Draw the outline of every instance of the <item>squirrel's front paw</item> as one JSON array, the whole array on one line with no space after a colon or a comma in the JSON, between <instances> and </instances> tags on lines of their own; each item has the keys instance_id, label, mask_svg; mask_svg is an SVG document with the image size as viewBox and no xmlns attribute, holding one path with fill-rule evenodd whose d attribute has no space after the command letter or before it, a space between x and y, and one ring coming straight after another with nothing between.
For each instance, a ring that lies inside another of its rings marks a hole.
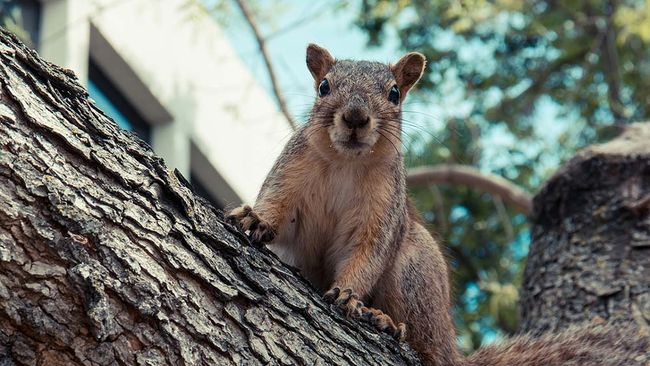
<instances>
[{"instance_id":1,"label":"squirrel's front paw","mask_svg":"<svg viewBox=\"0 0 650 366\"><path fill-rule=\"evenodd\" d=\"M245 232L248 231L251 239L253 243L267 243L273 240L276 234L270 223L260 218L249 205L245 205L232 210L226 217L226 222L236 227Z\"/></svg>"},{"instance_id":2,"label":"squirrel's front paw","mask_svg":"<svg viewBox=\"0 0 650 366\"><path fill-rule=\"evenodd\" d=\"M347 317L360 318L367 321L374 327L380 331L388 333L396 339L402 341L406 335L406 326L402 323L395 325L393 320L388 315L377 309L366 307L359 299L358 295L353 292L352 289L347 289L341 290L340 287L334 287L323 295L323 299L327 302L336 305Z\"/></svg>"},{"instance_id":3,"label":"squirrel's front paw","mask_svg":"<svg viewBox=\"0 0 650 366\"><path fill-rule=\"evenodd\" d=\"M323 295L323 300L336 306L348 317L359 318L362 314L360 309L365 306L359 299L358 295L353 292L352 289L346 289L342 290L338 287L334 287Z\"/></svg>"},{"instance_id":4,"label":"squirrel's front paw","mask_svg":"<svg viewBox=\"0 0 650 366\"><path fill-rule=\"evenodd\" d=\"M400 341L404 340L406 336L406 327L404 323L398 323L396 326L394 322L388 315L377 309L366 307L362 307L360 310L362 314L361 317L366 320L372 325L379 330L387 333L391 335L396 339Z\"/></svg>"}]
</instances>

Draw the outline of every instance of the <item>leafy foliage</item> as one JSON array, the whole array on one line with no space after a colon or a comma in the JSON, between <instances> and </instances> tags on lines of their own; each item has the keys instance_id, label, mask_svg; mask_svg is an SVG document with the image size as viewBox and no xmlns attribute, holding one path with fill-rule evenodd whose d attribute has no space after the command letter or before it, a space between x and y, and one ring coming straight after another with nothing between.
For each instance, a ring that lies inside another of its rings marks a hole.
<instances>
[{"instance_id":1,"label":"leafy foliage","mask_svg":"<svg viewBox=\"0 0 650 366\"><path fill-rule=\"evenodd\" d=\"M531 190L535 190L560 161L584 145L608 138L617 133L620 124L648 118L650 94L650 59L648 49L650 38L650 0L630 0L617 2L609 0L566 1L472 0L363 0L356 25L367 32L369 45L381 45L388 37L397 37L402 49L422 51L429 60L428 71L419 87L420 99L433 106L434 114L444 114L442 127L433 130L433 136L418 132L408 151L410 165L433 164L453 161L470 164L502 175ZM524 217L502 206L498 200L462 187L416 189L412 192L426 219L449 247L456 271L458 319L463 343L467 348L475 348L486 335L491 336L493 330L510 332L516 329L516 295L529 239Z\"/></svg>"}]
</instances>

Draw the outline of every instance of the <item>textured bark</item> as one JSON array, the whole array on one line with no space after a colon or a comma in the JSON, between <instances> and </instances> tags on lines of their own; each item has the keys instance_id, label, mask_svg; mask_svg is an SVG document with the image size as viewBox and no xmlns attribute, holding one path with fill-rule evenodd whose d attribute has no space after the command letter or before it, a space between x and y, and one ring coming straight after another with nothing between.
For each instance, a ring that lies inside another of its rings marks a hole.
<instances>
[{"instance_id":1,"label":"textured bark","mask_svg":"<svg viewBox=\"0 0 650 366\"><path fill-rule=\"evenodd\" d=\"M532 242L526 269L521 301L522 329L535 332L560 329L581 321L602 320L636 322L644 333L649 334L650 308L650 123L631 125L620 137L606 144L593 146L582 151L554 175L534 199Z\"/></svg>"},{"instance_id":2,"label":"textured bark","mask_svg":"<svg viewBox=\"0 0 650 366\"><path fill-rule=\"evenodd\" d=\"M346 320L323 302L313 288L266 250L251 247L245 237L223 224L222 215L192 193L186 181L176 172L170 172L148 146L119 128L89 101L85 92L70 73L42 61L10 35L0 29L0 364L40 365L180 364L357 364L361 365L418 364L416 357L406 344L401 344L359 322Z\"/></svg>"}]
</instances>

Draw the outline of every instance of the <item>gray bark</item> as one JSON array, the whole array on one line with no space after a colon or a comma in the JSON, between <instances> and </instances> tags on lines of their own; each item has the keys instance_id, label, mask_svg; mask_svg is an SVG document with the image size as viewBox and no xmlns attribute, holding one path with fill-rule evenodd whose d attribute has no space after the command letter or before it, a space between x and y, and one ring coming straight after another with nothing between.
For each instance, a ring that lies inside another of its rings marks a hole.
<instances>
[{"instance_id":1,"label":"gray bark","mask_svg":"<svg viewBox=\"0 0 650 366\"><path fill-rule=\"evenodd\" d=\"M587 148L571 160L546 183L534 200L532 239L521 296L522 329L537 333L547 330L557 330L582 321L635 322L645 334L649 334L650 308L650 123L630 125L621 136L608 143Z\"/></svg>"},{"instance_id":2,"label":"gray bark","mask_svg":"<svg viewBox=\"0 0 650 366\"><path fill-rule=\"evenodd\" d=\"M250 246L246 238L222 222L222 214L194 194L181 175L167 169L146 144L119 128L91 103L72 73L42 61L10 35L0 29L0 365L118 365L333 364L382 365L393 364L419 364L415 354L408 348L362 323L345 319L323 302L310 285L268 251Z\"/></svg>"}]
</instances>

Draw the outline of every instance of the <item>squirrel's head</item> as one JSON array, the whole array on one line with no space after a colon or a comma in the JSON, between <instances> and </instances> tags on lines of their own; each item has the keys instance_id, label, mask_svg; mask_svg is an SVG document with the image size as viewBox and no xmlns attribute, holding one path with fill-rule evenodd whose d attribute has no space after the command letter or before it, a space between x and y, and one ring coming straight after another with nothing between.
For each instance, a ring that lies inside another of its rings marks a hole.
<instances>
[{"instance_id":1,"label":"squirrel's head","mask_svg":"<svg viewBox=\"0 0 650 366\"><path fill-rule=\"evenodd\" d=\"M327 50L311 43L307 48L306 63L315 81L317 97L311 113L307 134L309 141L327 155L348 158L355 158L374 154L379 157L391 156L398 153L401 146L401 107L407 93L421 77L426 63L425 57L419 53L408 53L396 63L390 65L377 62L341 60L334 59Z\"/></svg>"}]
</instances>

